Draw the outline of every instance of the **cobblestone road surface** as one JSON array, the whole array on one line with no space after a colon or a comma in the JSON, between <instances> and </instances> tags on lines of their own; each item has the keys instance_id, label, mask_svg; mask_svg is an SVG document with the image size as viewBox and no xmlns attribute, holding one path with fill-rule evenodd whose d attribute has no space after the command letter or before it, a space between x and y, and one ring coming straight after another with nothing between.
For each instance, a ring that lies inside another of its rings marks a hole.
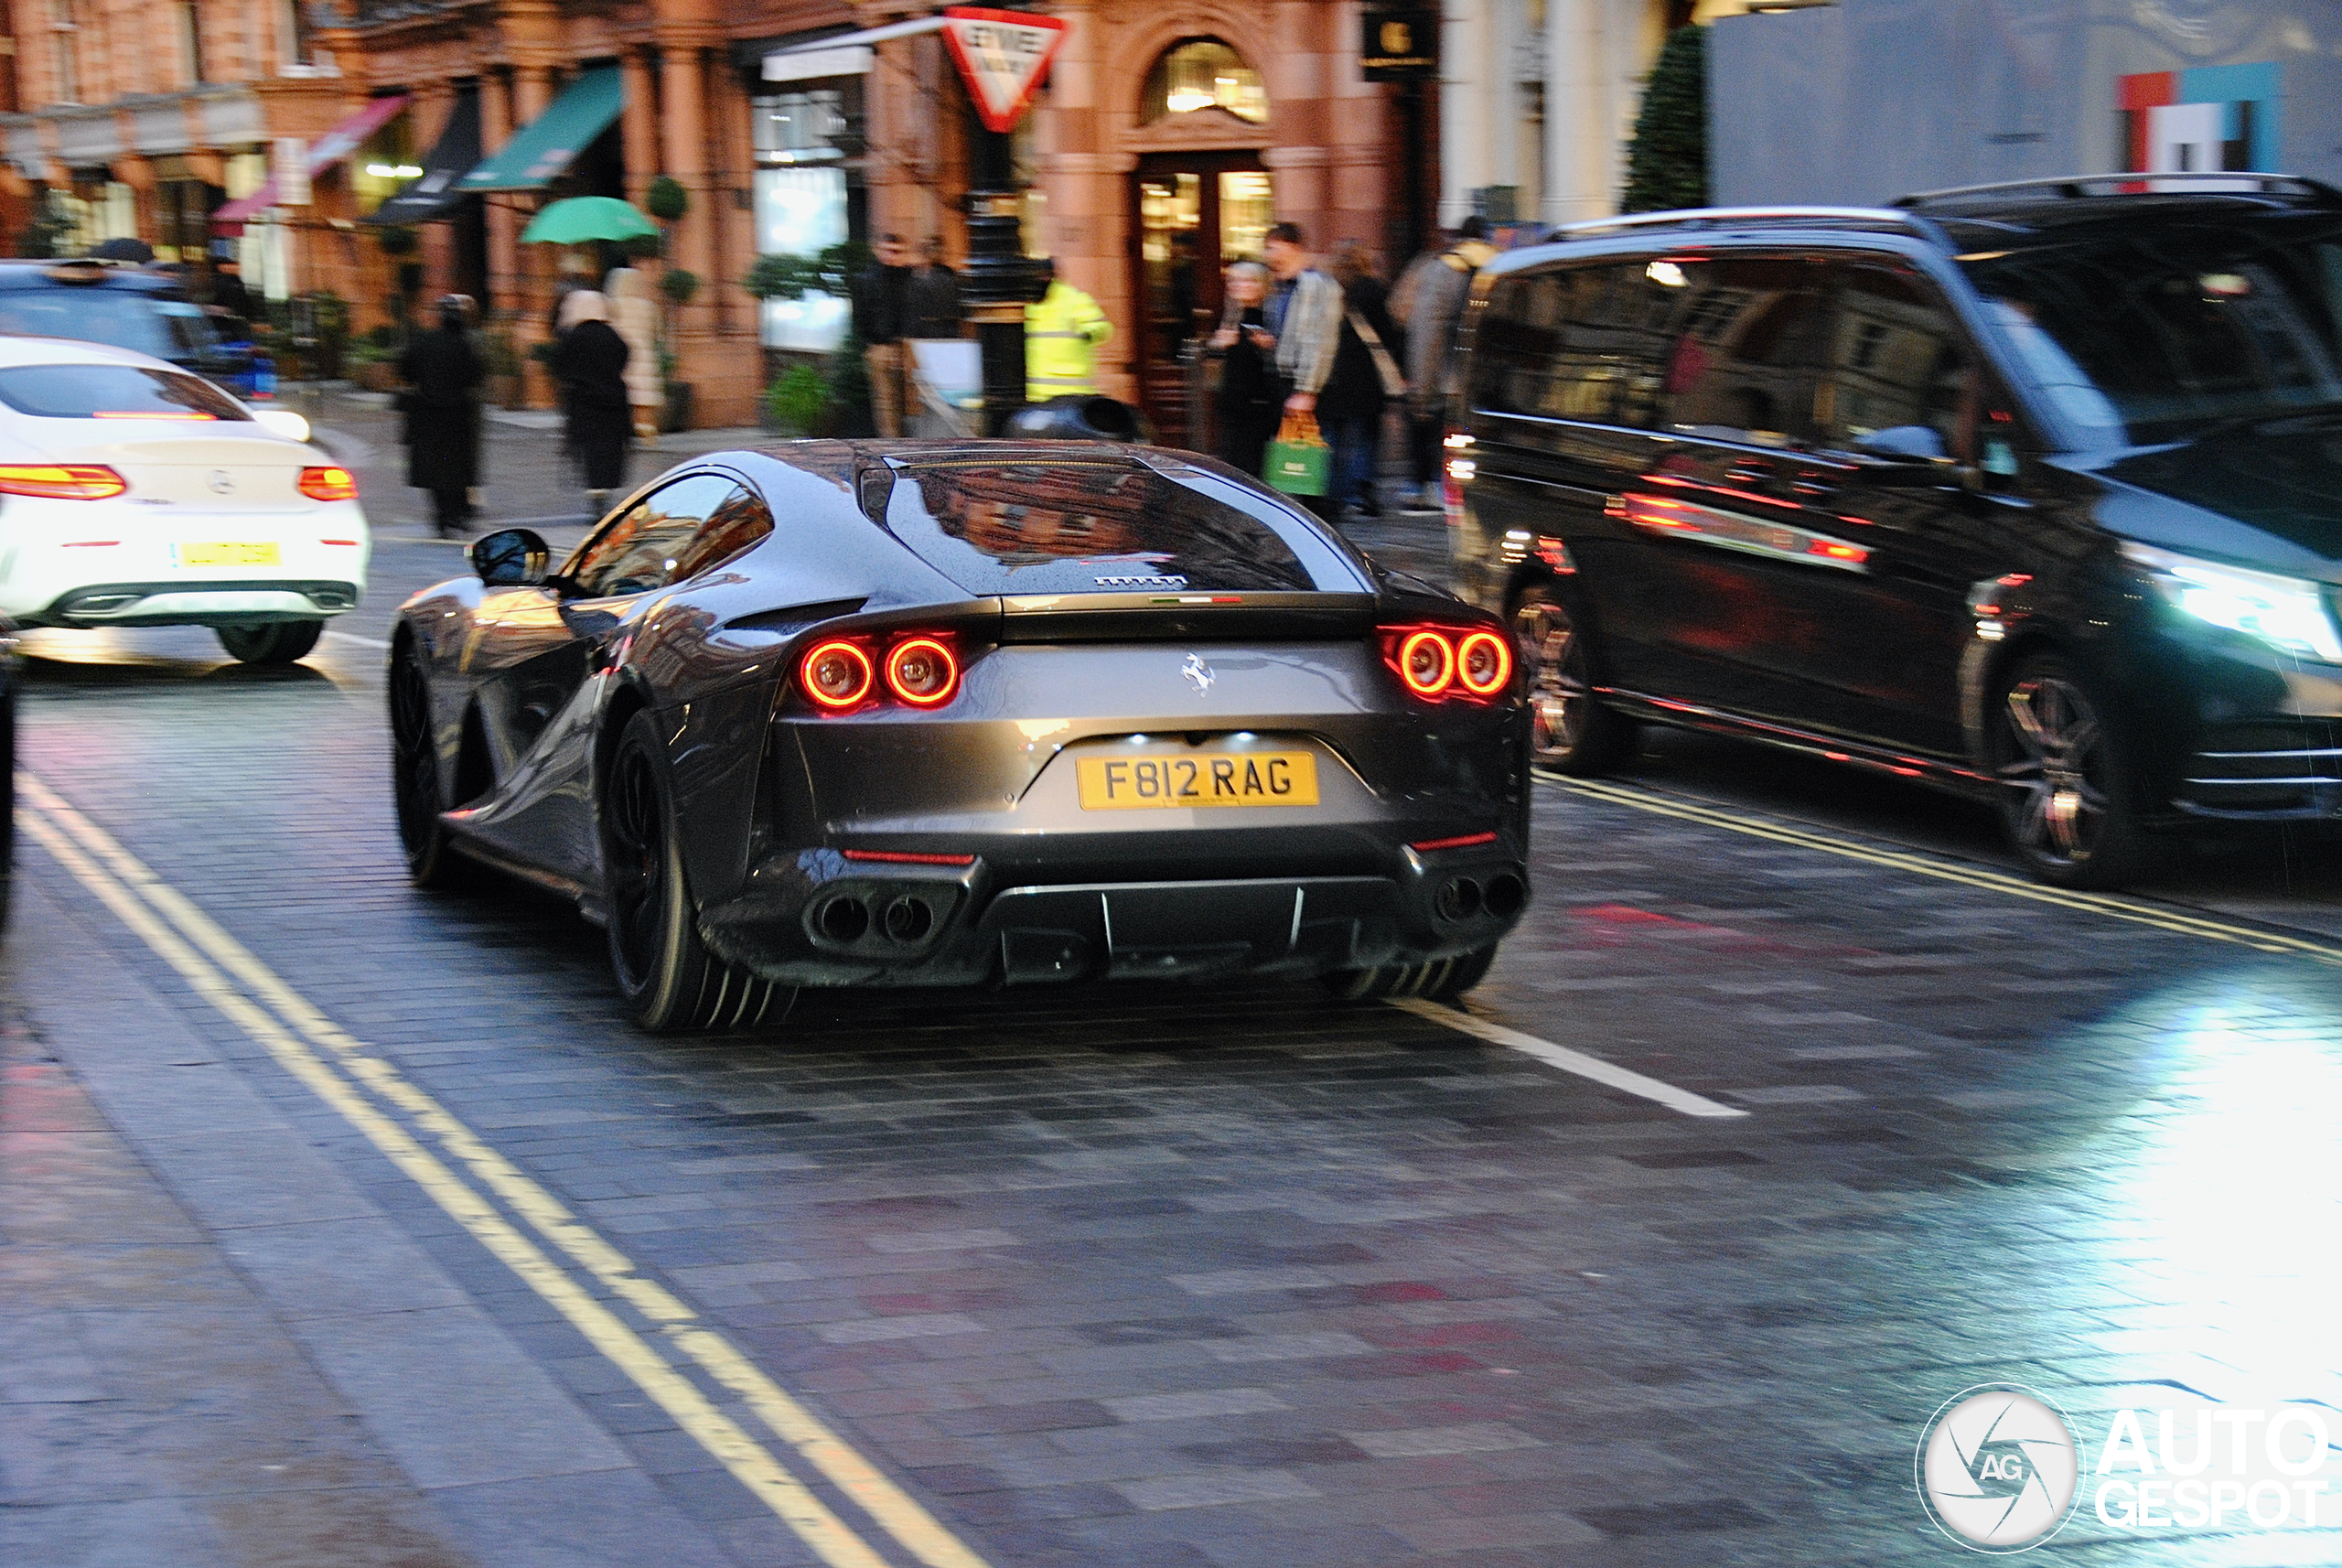
<instances>
[{"instance_id":1,"label":"cobblestone road surface","mask_svg":"<svg viewBox=\"0 0 2342 1568\"><path fill-rule=\"evenodd\" d=\"M1969 1384L2027 1383L2072 1414L2089 1464L2120 1408L2342 1408L2333 1310L2342 1218L2342 961L2323 848L2249 843L2139 901L2047 902L1994 876L1994 852L1956 811L1698 742L1656 744L1623 789L1539 789L1535 910L1472 1002L1470 1020L1587 1054L1744 1115L1692 1116L1422 1015L1335 1006L1303 988L805 995L782 1026L743 1037L653 1043L622 1024L592 929L518 888L424 897L405 887L388 811L378 639L396 600L459 563L392 522L369 604L293 672L225 667L204 633L36 634L20 750L44 836L21 850L0 1128L0 1562L68 1563L1269 1565L1867 1563L1961 1561L1914 1498L1912 1449L1931 1411ZM263 997L226 938L317 1011L322 1029L445 1169L512 1173L468 1219L203 974ZM2342 1562L2340 1498L2316 1528L2117 1530L2085 1507L2040 1554L2068 1564ZM158 947L96 894L146 866L225 935ZM703 1407L760 1446L843 1538L708 1435ZM760 1378L843 1440L825 1462L768 1419ZM533 1192L575 1216L607 1252L559 1249ZM543 1271L502 1241L534 1225ZM714 1376L714 1343L738 1350L747 1373Z\"/></svg>"}]
</instances>

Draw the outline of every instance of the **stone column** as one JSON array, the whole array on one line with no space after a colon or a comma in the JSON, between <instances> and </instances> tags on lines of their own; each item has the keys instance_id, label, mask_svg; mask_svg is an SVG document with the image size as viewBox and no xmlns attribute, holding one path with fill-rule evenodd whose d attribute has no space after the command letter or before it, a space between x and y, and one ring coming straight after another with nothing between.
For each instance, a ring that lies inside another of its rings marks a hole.
<instances>
[{"instance_id":1,"label":"stone column","mask_svg":"<svg viewBox=\"0 0 2342 1568\"><path fill-rule=\"evenodd\" d=\"M489 298L482 302L483 307L510 312L516 307L516 256L518 230L510 195L483 195ZM509 79L500 72L491 68L481 72L479 89L482 146L491 152L500 149L509 141L514 126Z\"/></svg>"},{"instance_id":2,"label":"stone column","mask_svg":"<svg viewBox=\"0 0 2342 1568\"><path fill-rule=\"evenodd\" d=\"M648 46L628 46L621 58L624 101L620 122L627 199L640 206L650 181L661 171L658 113L655 52Z\"/></svg>"},{"instance_id":3,"label":"stone column","mask_svg":"<svg viewBox=\"0 0 2342 1568\"><path fill-rule=\"evenodd\" d=\"M1549 224L1604 217L1614 210L1617 193L1610 188L1616 115L1611 103L1606 0L1547 0L1546 53L1546 168L1541 216Z\"/></svg>"}]
</instances>

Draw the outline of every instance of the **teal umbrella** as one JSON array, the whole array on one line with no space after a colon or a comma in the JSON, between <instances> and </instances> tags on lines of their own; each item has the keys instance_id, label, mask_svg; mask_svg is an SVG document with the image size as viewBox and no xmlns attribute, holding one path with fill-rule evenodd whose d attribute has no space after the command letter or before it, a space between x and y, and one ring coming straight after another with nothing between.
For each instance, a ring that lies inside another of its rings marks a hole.
<instances>
[{"instance_id":1,"label":"teal umbrella","mask_svg":"<svg viewBox=\"0 0 2342 1568\"><path fill-rule=\"evenodd\" d=\"M639 237L655 237L660 231L649 217L625 200L605 197L580 197L557 201L534 216L521 236L521 242L575 244L596 241L618 242Z\"/></svg>"}]
</instances>

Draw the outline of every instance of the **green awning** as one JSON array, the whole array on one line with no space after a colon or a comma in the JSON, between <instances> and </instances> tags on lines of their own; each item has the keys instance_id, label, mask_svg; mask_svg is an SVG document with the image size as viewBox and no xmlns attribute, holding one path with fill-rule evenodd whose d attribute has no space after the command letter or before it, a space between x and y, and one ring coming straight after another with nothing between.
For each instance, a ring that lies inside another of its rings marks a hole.
<instances>
[{"instance_id":1,"label":"green awning","mask_svg":"<svg viewBox=\"0 0 2342 1568\"><path fill-rule=\"evenodd\" d=\"M538 118L516 133L505 145L462 177L456 188L462 193L540 189L551 183L620 113L624 102L621 69L613 65L592 68L578 76Z\"/></svg>"}]
</instances>

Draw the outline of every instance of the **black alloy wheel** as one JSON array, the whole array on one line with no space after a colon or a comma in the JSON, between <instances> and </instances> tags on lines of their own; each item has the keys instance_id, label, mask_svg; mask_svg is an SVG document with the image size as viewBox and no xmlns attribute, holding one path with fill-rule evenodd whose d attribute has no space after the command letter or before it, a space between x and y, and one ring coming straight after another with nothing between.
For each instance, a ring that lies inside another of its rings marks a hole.
<instances>
[{"instance_id":1,"label":"black alloy wheel","mask_svg":"<svg viewBox=\"0 0 2342 1568\"><path fill-rule=\"evenodd\" d=\"M439 813L446 809L440 780L435 732L427 679L411 648L403 647L393 654L388 680L394 813L412 885L424 889L446 889L468 883L471 866L456 849Z\"/></svg>"},{"instance_id":2,"label":"black alloy wheel","mask_svg":"<svg viewBox=\"0 0 2342 1568\"><path fill-rule=\"evenodd\" d=\"M1416 996L1433 1001L1450 1001L1474 987L1486 976L1496 957L1499 944L1492 943L1456 957L1411 965L1387 965L1370 969L1334 972L1323 977L1323 984L1338 998L1347 1001L1373 1001Z\"/></svg>"},{"instance_id":3,"label":"black alloy wheel","mask_svg":"<svg viewBox=\"0 0 2342 1568\"><path fill-rule=\"evenodd\" d=\"M279 666L291 663L307 655L316 646L325 627L321 620L301 620L243 626L223 626L215 628L215 635L225 651L240 662L265 666Z\"/></svg>"},{"instance_id":4,"label":"black alloy wheel","mask_svg":"<svg viewBox=\"0 0 2342 1568\"><path fill-rule=\"evenodd\" d=\"M634 714L623 730L606 777L599 812L604 863L608 946L615 978L638 1025L652 1033L748 1027L762 1020L781 991L784 1007L794 993L710 955L699 937L675 822L673 798L660 730L648 712Z\"/></svg>"},{"instance_id":5,"label":"black alloy wheel","mask_svg":"<svg viewBox=\"0 0 2342 1568\"><path fill-rule=\"evenodd\" d=\"M2132 784L2104 705L2093 698L2086 680L2071 664L2056 655L2036 655L2021 660L2000 684L2000 697L1991 719L1992 756L2004 825L2012 846L2036 876L2058 886L2084 889L2117 886L2138 867L2142 847Z\"/></svg>"},{"instance_id":6,"label":"black alloy wheel","mask_svg":"<svg viewBox=\"0 0 2342 1568\"><path fill-rule=\"evenodd\" d=\"M1610 771L1628 755L1634 739L1634 723L1599 702L1594 693L1594 661L1587 637L1580 631L1567 608L1548 585L1531 585L1515 596L1509 617L1523 668L1532 725L1532 760L1536 765L1572 776L1596 776Z\"/></svg>"}]
</instances>

